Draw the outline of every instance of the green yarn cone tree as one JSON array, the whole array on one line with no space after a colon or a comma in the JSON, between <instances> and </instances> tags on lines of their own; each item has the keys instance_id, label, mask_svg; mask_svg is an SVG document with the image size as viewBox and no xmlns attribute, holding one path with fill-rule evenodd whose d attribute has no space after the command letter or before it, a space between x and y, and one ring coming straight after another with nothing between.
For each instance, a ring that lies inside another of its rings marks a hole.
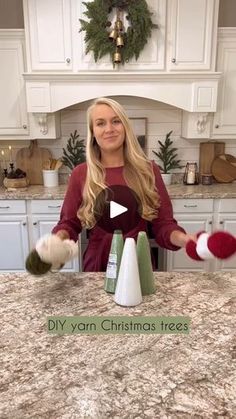
<instances>
[{"instance_id":1,"label":"green yarn cone tree","mask_svg":"<svg viewBox=\"0 0 236 419\"><path fill-rule=\"evenodd\" d=\"M137 253L139 270L140 280L142 295L147 295L155 293L155 288L154 277L152 267L150 248L146 232L142 231L138 233L137 246Z\"/></svg>"},{"instance_id":2,"label":"green yarn cone tree","mask_svg":"<svg viewBox=\"0 0 236 419\"><path fill-rule=\"evenodd\" d=\"M106 292L113 293L115 293L116 285L118 277L120 266L122 255L124 243L123 235L121 230L115 230L113 234L113 236L110 250L108 262L106 272L104 288Z\"/></svg>"}]
</instances>

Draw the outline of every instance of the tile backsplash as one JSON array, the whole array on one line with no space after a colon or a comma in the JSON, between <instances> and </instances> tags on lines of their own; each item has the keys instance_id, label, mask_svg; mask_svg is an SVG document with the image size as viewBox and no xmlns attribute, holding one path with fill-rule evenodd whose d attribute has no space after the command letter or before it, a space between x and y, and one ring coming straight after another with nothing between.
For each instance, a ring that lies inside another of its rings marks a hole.
<instances>
[{"instance_id":1,"label":"tile backsplash","mask_svg":"<svg viewBox=\"0 0 236 419\"><path fill-rule=\"evenodd\" d=\"M167 132L173 130L172 137L173 145L178 148L178 156L183 166L189 161L199 161L199 145L203 140L188 140L181 137L181 124L182 112L180 109L158 102L143 98L119 96L114 98L124 106L129 116L133 118L147 118L147 138L146 151L149 158L154 159L154 155L151 150L158 150L158 140L163 141ZM80 139L86 139L86 110L91 102L85 102L65 109L61 111L61 138L54 140L38 139L38 145L50 149L54 158L60 158L62 155L62 148L66 146L70 133L76 129L80 135ZM8 146L12 145L12 154L14 159L17 151L21 148L29 146L29 140L18 140L0 141L0 150L4 150L7 160L9 156ZM236 140L225 140L226 148L226 152L230 154L236 155ZM68 170L65 166L60 169L60 182L65 183L68 177ZM1 169L3 169L3 163L1 160Z\"/></svg>"}]
</instances>

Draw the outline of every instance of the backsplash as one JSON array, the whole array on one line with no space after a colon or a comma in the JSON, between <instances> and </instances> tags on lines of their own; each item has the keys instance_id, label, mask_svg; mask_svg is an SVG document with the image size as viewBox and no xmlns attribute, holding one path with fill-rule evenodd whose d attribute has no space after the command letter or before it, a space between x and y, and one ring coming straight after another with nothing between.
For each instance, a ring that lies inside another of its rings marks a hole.
<instances>
[{"instance_id":1,"label":"backsplash","mask_svg":"<svg viewBox=\"0 0 236 419\"><path fill-rule=\"evenodd\" d=\"M181 124L182 112L180 109L167 105L163 103L141 98L120 96L114 98L124 106L129 116L133 118L147 118L147 136L146 153L150 159L154 159L154 155L151 150L158 150L158 140L163 141L167 132L174 130L171 137L174 143L173 145L178 148L178 156L183 166L189 161L199 161L199 144L205 139L193 140L187 140L181 137ZM54 158L60 158L62 154L62 148L66 146L70 133L76 129L80 135L80 139L86 139L86 110L91 102L84 102L61 111L61 138L56 140L38 140L38 145L50 149ZM20 148L29 146L29 140L9 141L0 141L0 150L4 150L7 161L9 154L8 148L10 144L12 147L13 161L17 152ZM226 145L225 152L236 156L236 140L224 140ZM68 169L63 166L60 170L60 179L61 183L65 182L68 176ZM3 163L1 160L1 169L3 169Z\"/></svg>"}]
</instances>

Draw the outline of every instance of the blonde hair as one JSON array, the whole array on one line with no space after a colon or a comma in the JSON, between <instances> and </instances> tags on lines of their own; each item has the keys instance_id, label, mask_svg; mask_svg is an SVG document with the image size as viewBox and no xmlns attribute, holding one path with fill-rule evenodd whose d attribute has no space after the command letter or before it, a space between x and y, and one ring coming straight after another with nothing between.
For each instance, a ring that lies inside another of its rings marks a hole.
<instances>
[{"instance_id":1,"label":"blonde hair","mask_svg":"<svg viewBox=\"0 0 236 419\"><path fill-rule=\"evenodd\" d=\"M87 114L87 139L86 150L87 174L83 192L83 202L77 214L83 226L87 228L92 228L96 222L94 215L96 198L100 192L109 187L105 183L105 170L101 163L101 154L100 149L94 137L93 130L92 111L97 105L104 104L112 108L120 119L125 129L125 139L123 147L124 155L124 164L123 175L128 187L129 187L136 193L142 204L142 218L150 221L157 217L160 204L159 197L155 184L155 178L151 163L147 158L142 149L135 135L130 122L122 106L114 100L107 98L97 98L88 109Z\"/></svg>"}]
</instances>

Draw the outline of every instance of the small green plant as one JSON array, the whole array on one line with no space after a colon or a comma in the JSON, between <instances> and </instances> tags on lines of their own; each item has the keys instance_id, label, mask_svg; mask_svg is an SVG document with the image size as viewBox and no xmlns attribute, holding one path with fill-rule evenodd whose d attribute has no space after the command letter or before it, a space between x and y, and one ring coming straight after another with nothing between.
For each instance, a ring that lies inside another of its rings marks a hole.
<instances>
[{"instance_id":1,"label":"small green plant","mask_svg":"<svg viewBox=\"0 0 236 419\"><path fill-rule=\"evenodd\" d=\"M163 144L159 139L158 142L160 146L160 150L157 152L153 150L153 153L160 159L161 163L159 167L162 173L170 173L170 170L184 167L180 165L180 160L177 160L177 148L173 147L172 146L173 142L170 138L171 135L173 131L170 131L170 132L166 134L166 138Z\"/></svg>"},{"instance_id":2,"label":"small green plant","mask_svg":"<svg viewBox=\"0 0 236 419\"><path fill-rule=\"evenodd\" d=\"M77 134L77 130L75 130L74 133L71 133L66 148L67 149L63 148L63 155L61 160L65 166L66 166L72 170L75 167L86 160L85 151L85 147L84 142L85 141L77 139L79 138L79 134Z\"/></svg>"}]
</instances>

